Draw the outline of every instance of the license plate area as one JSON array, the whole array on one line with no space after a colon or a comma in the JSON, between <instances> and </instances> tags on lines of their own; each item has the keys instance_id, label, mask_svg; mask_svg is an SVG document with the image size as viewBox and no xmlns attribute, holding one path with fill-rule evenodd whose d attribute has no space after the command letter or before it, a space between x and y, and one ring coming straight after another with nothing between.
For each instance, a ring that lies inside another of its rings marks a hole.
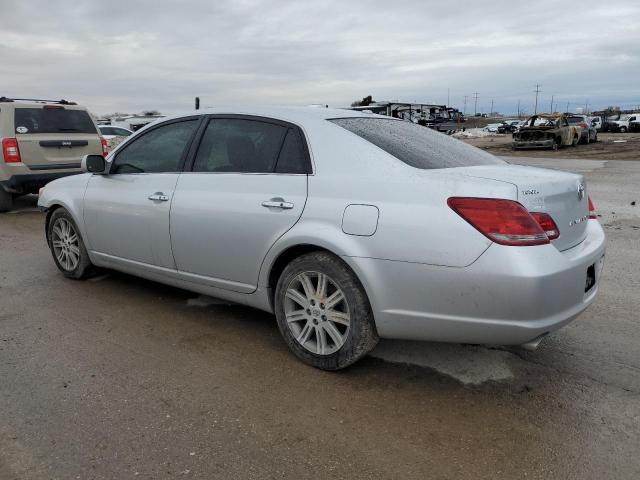
<instances>
[{"instance_id":1,"label":"license plate area","mask_svg":"<svg viewBox=\"0 0 640 480\"><path fill-rule=\"evenodd\" d=\"M596 279L595 264L593 264L588 267L585 285L585 293L590 291L596 283Z\"/></svg>"}]
</instances>

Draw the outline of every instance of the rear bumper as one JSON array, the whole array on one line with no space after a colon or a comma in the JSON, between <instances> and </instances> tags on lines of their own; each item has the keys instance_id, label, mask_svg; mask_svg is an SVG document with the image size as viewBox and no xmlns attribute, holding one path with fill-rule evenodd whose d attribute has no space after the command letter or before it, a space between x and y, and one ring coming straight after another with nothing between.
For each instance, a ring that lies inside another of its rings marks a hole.
<instances>
[{"instance_id":1,"label":"rear bumper","mask_svg":"<svg viewBox=\"0 0 640 480\"><path fill-rule=\"evenodd\" d=\"M0 186L5 190L11 193L22 194L37 193L39 189L48 183L56 179L81 173L81 170L73 171L47 173L19 174L10 176L6 181L0 181Z\"/></svg>"},{"instance_id":2,"label":"rear bumper","mask_svg":"<svg viewBox=\"0 0 640 480\"><path fill-rule=\"evenodd\" d=\"M561 253L552 245L529 247L507 247L494 244L473 264L464 268L443 267L412 263L360 258L348 258L349 262L362 280L371 300L379 336L389 338L464 343L514 345L523 344L566 325L591 304L597 293L605 254L605 235L598 221L589 221L587 238L580 244ZM585 293L587 269L595 264L596 284Z\"/></svg>"}]
</instances>

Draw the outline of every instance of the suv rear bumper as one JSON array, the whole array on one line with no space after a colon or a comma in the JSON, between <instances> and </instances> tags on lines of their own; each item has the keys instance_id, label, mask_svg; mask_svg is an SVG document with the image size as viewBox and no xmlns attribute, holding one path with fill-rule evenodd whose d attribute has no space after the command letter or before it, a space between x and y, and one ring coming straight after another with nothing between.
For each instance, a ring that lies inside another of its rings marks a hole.
<instances>
[{"instance_id":1,"label":"suv rear bumper","mask_svg":"<svg viewBox=\"0 0 640 480\"><path fill-rule=\"evenodd\" d=\"M45 173L27 174L22 174L14 175L3 181L0 181L0 186L6 191L10 193L21 194L38 193L39 189L55 179L77 174L82 173L79 169L78 171L66 172Z\"/></svg>"}]
</instances>

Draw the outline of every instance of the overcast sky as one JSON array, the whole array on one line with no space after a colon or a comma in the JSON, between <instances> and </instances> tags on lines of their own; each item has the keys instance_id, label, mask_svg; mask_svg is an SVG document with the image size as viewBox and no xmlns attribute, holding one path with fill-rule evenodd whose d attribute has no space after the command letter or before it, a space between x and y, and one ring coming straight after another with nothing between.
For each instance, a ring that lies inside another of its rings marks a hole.
<instances>
[{"instance_id":1,"label":"overcast sky","mask_svg":"<svg viewBox=\"0 0 640 480\"><path fill-rule=\"evenodd\" d=\"M564 110L568 101L572 110L581 105L600 107L612 104L630 107L640 104L640 0L521 1L517 0L430 1L424 0L367 1L203 0L183 1L137 0L0 0L0 95L74 99L97 113L157 109L167 113L191 109L195 95L201 96L203 106L239 103L302 105L320 102L339 107L371 93L375 99L446 103L448 88L452 104L463 109L464 95L468 95L467 112L474 112L473 92L479 92L477 111L488 111L493 98L497 111L514 112L519 98L526 109L533 110L535 83L541 84L540 102L548 111L552 93Z\"/></svg>"}]
</instances>

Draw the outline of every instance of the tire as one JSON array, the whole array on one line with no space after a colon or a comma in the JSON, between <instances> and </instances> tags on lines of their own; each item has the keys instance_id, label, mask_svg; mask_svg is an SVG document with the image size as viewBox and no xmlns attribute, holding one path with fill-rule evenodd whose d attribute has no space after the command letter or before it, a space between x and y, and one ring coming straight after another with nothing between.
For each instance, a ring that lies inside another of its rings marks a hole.
<instances>
[{"instance_id":1,"label":"tire","mask_svg":"<svg viewBox=\"0 0 640 480\"><path fill-rule=\"evenodd\" d=\"M571 146L574 147L576 147L579 141L579 137L575 136L573 137L575 138L573 138Z\"/></svg>"},{"instance_id":2,"label":"tire","mask_svg":"<svg viewBox=\"0 0 640 480\"><path fill-rule=\"evenodd\" d=\"M622 133L627 133L627 128L623 126L621 128L620 126L619 132Z\"/></svg>"},{"instance_id":3,"label":"tire","mask_svg":"<svg viewBox=\"0 0 640 480\"><path fill-rule=\"evenodd\" d=\"M10 211L13 207L13 196L11 193L7 192L0 186L0 213Z\"/></svg>"},{"instance_id":4,"label":"tire","mask_svg":"<svg viewBox=\"0 0 640 480\"><path fill-rule=\"evenodd\" d=\"M597 143L598 142L598 138L597 131L594 136L593 143Z\"/></svg>"},{"instance_id":5,"label":"tire","mask_svg":"<svg viewBox=\"0 0 640 480\"><path fill-rule=\"evenodd\" d=\"M47 239L55 264L66 277L79 280L88 277L91 272L92 265L77 226L70 214L64 208L59 208L52 213L47 226Z\"/></svg>"},{"instance_id":6,"label":"tire","mask_svg":"<svg viewBox=\"0 0 640 480\"><path fill-rule=\"evenodd\" d=\"M281 274L276 287L275 298L275 311L279 329L290 350L302 361L316 368L332 371L342 369L357 361L373 349L378 341L378 337L370 304L361 283L351 269L339 258L327 252L313 252L299 257L291 261ZM324 276L323 289L321 285L321 276ZM342 293L342 300L336 301Z\"/></svg>"}]
</instances>

